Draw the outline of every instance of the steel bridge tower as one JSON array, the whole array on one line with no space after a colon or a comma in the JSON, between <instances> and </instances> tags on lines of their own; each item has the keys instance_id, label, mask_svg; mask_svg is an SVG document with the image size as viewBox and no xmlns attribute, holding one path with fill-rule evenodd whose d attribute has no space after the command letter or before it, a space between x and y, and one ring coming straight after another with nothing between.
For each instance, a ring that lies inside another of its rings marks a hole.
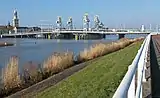
<instances>
[{"instance_id":1,"label":"steel bridge tower","mask_svg":"<svg viewBox=\"0 0 160 98\"><path fill-rule=\"evenodd\" d=\"M95 22L94 28L97 30L99 30L99 26L100 22L99 17L97 14L94 18L94 24Z\"/></svg>"},{"instance_id":2,"label":"steel bridge tower","mask_svg":"<svg viewBox=\"0 0 160 98\"><path fill-rule=\"evenodd\" d=\"M56 22L57 24L58 29L61 30L62 28L62 20L61 16L58 16L58 18Z\"/></svg>"},{"instance_id":3,"label":"steel bridge tower","mask_svg":"<svg viewBox=\"0 0 160 98\"><path fill-rule=\"evenodd\" d=\"M72 17L69 17L69 20L67 22L67 26L69 30L72 30L73 28L73 24Z\"/></svg>"},{"instance_id":4,"label":"steel bridge tower","mask_svg":"<svg viewBox=\"0 0 160 98\"><path fill-rule=\"evenodd\" d=\"M84 30L88 31L89 29L89 22L90 22L87 12L83 17L83 30Z\"/></svg>"},{"instance_id":5,"label":"steel bridge tower","mask_svg":"<svg viewBox=\"0 0 160 98\"><path fill-rule=\"evenodd\" d=\"M94 22L95 26L94 24L94 29L99 30L99 29L103 29L104 27L104 25L100 20L98 15L97 14L94 18Z\"/></svg>"},{"instance_id":6,"label":"steel bridge tower","mask_svg":"<svg viewBox=\"0 0 160 98\"><path fill-rule=\"evenodd\" d=\"M145 30L145 26L143 25L141 25L141 32L144 32Z\"/></svg>"}]
</instances>

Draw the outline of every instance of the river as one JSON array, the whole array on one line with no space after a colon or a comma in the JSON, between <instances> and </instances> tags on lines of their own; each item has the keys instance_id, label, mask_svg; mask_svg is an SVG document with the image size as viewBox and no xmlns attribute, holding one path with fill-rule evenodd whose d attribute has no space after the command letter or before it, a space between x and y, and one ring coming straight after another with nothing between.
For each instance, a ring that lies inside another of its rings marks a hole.
<instances>
[{"instance_id":1,"label":"river","mask_svg":"<svg viewBox=\"0 0 160 98\"><path fill-rule=\"evenodd\" d=\"M101 42L109 42L118 40L118 36L116 35L106 35L106 38L102 40L66 40L61 40L49 39L51 40L45 39L13 39L15 38L10 39L6 38L4 39L0 39L0 41L5 42L12 42L16 44L14 46L0 47L0 66L1 68L7 65L8 61L11 56L18 56L19 58L19 64L21 67L30 61L32 61L39 64L43 63L53 52L59 52L72 51L76 55L85 48L87 48L93 44ZM130 38L134 38L141 37L141 36L145 37L147 35L127 35L124 37Z\"/></svg>"}]
</instances>

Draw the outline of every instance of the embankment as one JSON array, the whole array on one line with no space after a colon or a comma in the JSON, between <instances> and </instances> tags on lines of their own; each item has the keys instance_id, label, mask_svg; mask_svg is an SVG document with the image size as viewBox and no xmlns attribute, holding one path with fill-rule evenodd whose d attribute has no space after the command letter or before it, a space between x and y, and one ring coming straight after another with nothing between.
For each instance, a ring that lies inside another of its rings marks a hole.
<instances>
[{"instance_id":1,"label":"embankment","mask_svg":"<svg viewBox=\"0 0 160 98\"><path fill-rule=\"evenodd\" d=\"M74 55L72 52L60 53L55 53L50 56L42 65L42 67L34 68L36 67L32 64L29 65L30 67L24 69L24 73L21 75L19 74L18 65L18 57L12 57L10 60L10 61L6 67L3 71L3 80L4 86L1 91L0 94L3 97L12 94L14 94L9 97L16 98L22 96L27 95L28 93L40 91L57 83L67 77L78 71L86 66L91 65L88 63L92 63L95 60L100 58L100 57L105 55L119 50L122 51L120 49L124 50L125 47L132 44L133 43L138 42L142 40L142 38L138 38L140 39L132 39L134 40L126 39L122 39L116 42L109 43L105 44L97 44L92 46L88 49L86 49L80 53L77 57L78 62L74 60ZM124 51L124 54L122 52L121 54L123 55L127 53L129 53L129 51ZM110 58L111 61L117 60L117 58ZM75 62L83 63L75 66ZM122 58L120 54L119 56L117 57ZM107 61L103 59L105 61L100 61L102 62ZM86 62L84 63L81 62ZM16 92L19 91L21 92Z\"/></svg>"}]
</instances>

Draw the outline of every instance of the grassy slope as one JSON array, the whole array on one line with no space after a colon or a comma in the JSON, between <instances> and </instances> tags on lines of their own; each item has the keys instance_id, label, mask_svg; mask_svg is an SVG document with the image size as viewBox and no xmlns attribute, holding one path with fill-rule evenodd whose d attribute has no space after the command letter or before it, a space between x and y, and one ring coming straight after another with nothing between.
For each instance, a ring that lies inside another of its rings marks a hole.
<instances>
[{"instance_id":1,"label":"grassy slope","mask_svg":"<svg viewBox=\"0 0 160 98\"><path fill-rule=\"evenodd\" d=\"M127 70L128 66L129 65L130 65L136 54L138 49L139 49L141 42L139 42L137 43L132 45L119 51L109 54L105 56L98 60L91 63L85 68L59 83L55 86L51 87L40 93L35 97L42 98L85 98L85 97L89 98L95 98L99 97L104 98L112 97L116 89L121 81Z\"/></svg>"}]
</instances>

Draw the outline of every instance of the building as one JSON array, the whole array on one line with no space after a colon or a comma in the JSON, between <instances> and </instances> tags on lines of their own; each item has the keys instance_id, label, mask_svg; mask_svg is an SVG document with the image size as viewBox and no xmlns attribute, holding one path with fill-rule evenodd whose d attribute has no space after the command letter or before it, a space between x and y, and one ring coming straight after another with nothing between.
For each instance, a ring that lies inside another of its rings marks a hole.
<instances>
[{"instance_id":1,"label":"building","mask_svg":"<svg viewBox=\"0 0 160 98\"><path fill-rule=\"evenodd\" d=\"M18 15L16 10L14 10L14 13L12 21L12 25L11 26L9 21L7 25L0 25L0 34L5 34L18 33L33 32L40 32L41 30L41 28L37 27L20 27L19 24L19 20Z\"/></svg>"},{"instance_id":2,"label":"building","mask_svg":"<svg viewBox=\"0 0 160 98\"><path fill-rule=\"evenodd\" d=\"M19 33L32 32L39 31L42 29L38 27L23 27L19 26L19 20L17 10L14 10L13 19L12 25L13 27L13 33Z\"/></svg>"},{"instance_id":3,"label":"building","mask_svg":"<svg viewBox=\"0 0 160 98\"><path fill-rule=\"evenodd\" d=\"M14 27L10 25L10 22L8 22L8 25L1 25L0 28L0 34L9 34L13 32L13 29Z\"/></svg>"},{"instance_id":4,"label":"building","mask_svg":"<svg viewBox=\"0 0 160 98\"><path fill-rule=\"evenodd\" d=\"M39 31L40 33L41 29L42 28L36 27L14 27L13 29L14 33L24 33L28 32L26 33L31 32L38 32Z\"/></svg>"},{"instance_id":5,"label":"building","mask_svg":"<svg viewBox=\"0 0 160 98\"><path fill-rule=\"evenodd\" d=\"M28 27L14 27L13 29L14 33L21 33L28 32Z\"/></svg>"},{"instance_id":6,"label":"building","mask_svg":"<svg viewBox=\"0 0 160 98\"><path fill-rule=\"evenodd\" d=\"M26 27L28 28L28 32L40 32L41 30L41 28L39 27Z\"/></svg>"},{"instance_id":7,"label":"building","mask_svg":"<svg viewBox=\"0 0 160 98\"><path fill-rule=\"evenodd\" d=\"M14 10L13 19L13 20L12 24L14 33L17 33L28 32L28 27L19 27L19 20L17 10Z\"/></svg>"},{"instance_id":8,"label":"building","mask_svg":"<svg viewBox=\"0 0 160 98\"><path fill-rule=\"evenodd\" d=\"M12 27L19 27L19 22L18 15L16 10L14 10L13 21L12 25L14 26Z\"/></svg>"},{"instance_id":9,"label":"building","mask_svg":"<svg viewBox=\"0 0 160 98\"><path fill-rule=\"evenodd\" d=\"M0 26L0 34L8 34L12 32L13 28L12 26L8 27L9 26Z\"/></svg>"}]
</instances>

